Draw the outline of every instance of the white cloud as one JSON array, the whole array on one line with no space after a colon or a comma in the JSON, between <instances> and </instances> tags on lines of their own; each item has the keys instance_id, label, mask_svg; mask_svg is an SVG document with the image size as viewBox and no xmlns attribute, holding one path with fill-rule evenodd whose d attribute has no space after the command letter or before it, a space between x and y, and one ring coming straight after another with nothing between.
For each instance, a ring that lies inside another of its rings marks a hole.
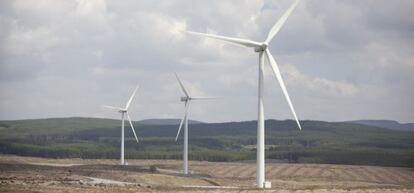
<instances>
[{"instance_id":1,"label":"white cloud","mask_svg":"<svg viewBox=\"0 0 414 193\"><path fill-rule=\"evenodd\" d=\"M105 0L95 0L91 1L87 0L77 0L76 3L77 1L76 13L83 16L94 17L94 18L103 16L105 14L106 10L106 4Z\"/></svg>"},{"instance_id":2,"label":"white cloud","mask_svg":"<svg viewBox=\"0 0 414 193\"><path fill-rule=\"evenodd\" d=\"M300 72L294 65L290 64L286 64L281 67L283 74L286 79L287 84L294 86L299 89L306 89L322 97L353 97L357 95L359 91L358 86L344 81L335 81L324 78L318 77L311 77Z\"/></svg>"},{"instance_id":3,"label":"white cloud","mask_svg":"<svg viewBox=\"0 0 414 193\"><path fill-rule=\"evenodd\" d=\"M62 42L60 38L55 36L54 32L49 28L45 27L31 28L27 28L23 26L16 25L10 33L10 35L3 44L2 47L3 52L16 55L32 55L41 54L47 51Z\"/></svg>"},{"instance_id":4,"label":"white cloud","mask_svg":"<svg viewBox=\"0 0 414 193\"><path fill-rule=\"evenodd\" d=\"M141 84L139 99L134 104L134 119L150 118L164 116L181 117L183 108L179 100L180 93L172 72L177 71L196 95L223 96L224 100L194 104L192 118L207 121L249 120L255 118L257 88L257 54L251 50L180 33L184 30L208 32L260 41L264 39L272 26L293 1L289 0L267 1L214 0L210 1L166 0L119 1L114 0L17 0L0 2L0 90L0 119L11 119L74 115L91 116L107 116L118 118L116 114L108 113L98 107L102 104L117 104L127 97L137 82ZM383 118L414 121L414 103L409 99L414 97L412 86L414 66L413 52L414 48L412 31L413 21L409 15L413 2L409 0L394 2L385 1L332 0L328 1L302 1L284 26L269 47L279 63L298 114L303 119L340 120L358 118ZM267 117L280 118L291 118L288 108L272 113ZM276 100L267 100L269 107L286 105L284 99ZM279 88L269 86L267 91Z\"/></svg>"}]
</instances>

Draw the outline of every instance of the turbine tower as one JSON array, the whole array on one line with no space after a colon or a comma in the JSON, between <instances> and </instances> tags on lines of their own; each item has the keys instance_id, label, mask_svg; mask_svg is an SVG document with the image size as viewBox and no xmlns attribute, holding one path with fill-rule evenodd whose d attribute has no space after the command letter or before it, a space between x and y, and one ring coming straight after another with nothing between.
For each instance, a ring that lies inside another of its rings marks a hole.
<instances>
[{"instance_id":1,"label":"turbine tower","mask_svg":"<svg viewBox=\"0 0 414 193\"><path fill-rule=\"evenodd\" d=\"M301 126L298 119L294 109L277 64L269 50L268 46L270 42L280 30L287 19L299 2L299 0L296 0L290 7L275 24L270 31L265 41L263 42L258 42L244 39L227 37L223 36L187 31L187 33L198 35L206 37L220 40L241 45L246 47L253 48L255 52L259 53L259 70L258 93L258 110L257 133L257 149L256 172L256 185L261 188L266 188L270 186L270 182L265 182L265 136L264 129L265 125L264 118L263 95L264 83L264 64L265 56L268 61L271 67L274 74L278 81L283 93L292 112L298 126L301 131Z\"/></svg>"},{"instance_id":2,"label":"turbine tower","mask_svg":"<svg viewBox=\"0 0 414 193\"><path fill-rule=\"evenodd\" d=\"M135 131L130 117L128 111L128 109L135 95L138 88L138 85L133 92L133 93L126 104L124 108L105 105L103 107L116 110L120 113L121 113L121 121L122 119L121 126L122 124L121 131L121 155L120 157L121 161L121 165L125 165L124 156L124 142L125 138L124 133L124 123L125 115L127 116L128 120L134 135L137 142L137 143L139 142Z\"/></svg>"},{"instance_id":3,"label":"turbine tower","mask_svg":"<svg viewBox=\"0 0 414 193\"><path fill-rule=\"evenodd\" d=\"M184 102L185 106L185 111L184 116L180 123L179 127L175 140L177 141L183 124L184 122L184 135L183 142L184 140L183 147L183 174L187 176L189 172L188 167L188 114L191 101L196 100L198 100L215 99L210 97L209 98L205 97L191 97L185 88L183 84L179 78L177 74L175 74L176 77L182 91L185 96L181 97L181 102Z\"/></svg>"}]
</instances>

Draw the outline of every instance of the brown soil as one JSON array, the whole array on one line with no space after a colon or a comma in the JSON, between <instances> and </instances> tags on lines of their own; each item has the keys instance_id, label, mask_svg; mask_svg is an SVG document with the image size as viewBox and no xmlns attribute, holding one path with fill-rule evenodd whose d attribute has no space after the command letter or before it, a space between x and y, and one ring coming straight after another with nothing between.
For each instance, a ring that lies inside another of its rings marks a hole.
<instances>
[{"instance_id":1,"label":"brown soil","mask_svg":"<svg viewBox=\"0 0 414 193\"><path fill-rule=\"evenodd\" d=\"M266 179L272 182L273 188L268 190L259 190L254 187L255 175L255 162L210 162L190 161L190 167L192 174L188 176L184 176L178 173L181 167L181 161L173 160L128 160L129 166L120 166L116 160L50 159L4 155L0 155L0 192L63 192L72 193L86 192L90 193L101 192L198 192L258 192L293 193L330 192L347 193L366 192L370 193L379 192L389 192L414 193L414 168L365 166L332 165L324 164L290 164L273 162L269 161L266 165ZM152 170L150 166L157 167L156 171Z\"/></svg>"}]
</instances>

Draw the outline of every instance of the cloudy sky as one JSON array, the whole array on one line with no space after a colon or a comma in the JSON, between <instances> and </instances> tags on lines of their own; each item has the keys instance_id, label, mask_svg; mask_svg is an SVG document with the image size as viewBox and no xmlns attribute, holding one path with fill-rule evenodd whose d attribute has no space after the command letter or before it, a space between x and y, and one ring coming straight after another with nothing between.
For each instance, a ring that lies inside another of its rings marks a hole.
<instances>
[{"instance_id":1,"label":"cloudy sky","mask_svg":"<svg viewBox=\"0 0 414 193\"><path fill-rule=\"evenodd\" d=\"M190 118L210 122L254 120L257 113L257 96L258 56L253 50L184 34L180 31L190 30L263 41L271 27L291 4L293 0L215 0L207 1L172 0L1 0L0 5L0 120L75 116L119 118L118 113L102 108L102 104L121 106L125 104L135 85L140 84L139 93L130 110L133 119L182 117L183 104L178 101L181 94L173 72L177 72L193 96L219 96L224 98L214 101L200 101L192 105ZM283 28L270 44L270 49L279 64L297 113L300 119L335 121L358 119L392 119L404 122L414 122L414 19L412 15L414 0L302 0ZM276 81L267 65L265 80L265 118L282 119L292 119L292 115Z\"/></svg>"}]
</instances>

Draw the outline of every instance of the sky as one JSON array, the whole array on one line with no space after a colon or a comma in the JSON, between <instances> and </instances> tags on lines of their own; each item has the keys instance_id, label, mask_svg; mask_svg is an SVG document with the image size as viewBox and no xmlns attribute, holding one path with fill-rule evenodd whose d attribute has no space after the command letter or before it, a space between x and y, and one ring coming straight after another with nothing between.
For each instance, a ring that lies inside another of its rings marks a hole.
<instances>
[{"instance_id":1,"label":"sky","mask_svg":"<svg viewBox=\"0 0 414 193\"><path fill-rule=\"evenodd\" d=\"M258 55L251 49L181 33L186 30L264 41L270 29L294 0L216 0L206 1L172 0L1 0L0 7L0 120L79 116L86 117L120 118L120 114L101 105L124 106L135 87L139 84L138 93L130 108L130 115L133 120L152 118L181 118L185 107L178 99L183 95L173 74L177 72L192 96L209 96L222 98L208 101L195 101L190 108L190 119L211 122L254 120L257 114ZM414 122L414 19L412 15L414 0L346 0L301 0L299 4L280 31L268 46L278 63L299 119L304 120L342 121L358 119L390 119L402 122ZM267 64L265 70L265 119L292 119L293 117L276 80Z\"/></svg>"}]
</instances>

